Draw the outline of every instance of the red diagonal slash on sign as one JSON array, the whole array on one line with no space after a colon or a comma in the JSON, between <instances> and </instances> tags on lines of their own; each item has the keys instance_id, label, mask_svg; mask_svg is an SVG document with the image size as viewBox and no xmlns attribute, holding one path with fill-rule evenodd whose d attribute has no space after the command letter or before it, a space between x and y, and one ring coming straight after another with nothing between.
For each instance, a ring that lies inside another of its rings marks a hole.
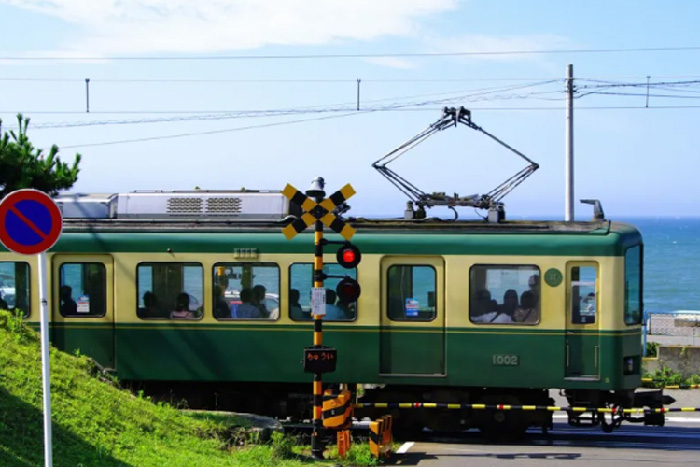
<instances>
[{"instance_id":1,"label":"red diagonal slash on sign","mask_svg":"<svg viewBox=\"0 0 700 467\"><path fill-rule=\"evenodd\" d=\"M13 205L9 207L9 211L16 215L18 217L30 228L38 235L44 240L46 239L48 235L42 231L29 219L25 216Z\"/></svg>"}]
</instances>

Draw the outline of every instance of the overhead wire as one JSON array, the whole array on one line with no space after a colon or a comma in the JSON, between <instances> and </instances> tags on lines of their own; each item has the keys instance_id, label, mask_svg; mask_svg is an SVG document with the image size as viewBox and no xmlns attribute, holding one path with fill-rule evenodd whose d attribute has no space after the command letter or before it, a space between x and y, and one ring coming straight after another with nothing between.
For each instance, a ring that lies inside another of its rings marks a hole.
<instances>
[{"instance_id":1,"label":"overhead wire","mask_svg":"<svg viewBox=\"0 0 700 467\"><path fill-rule=\"evenodd\" d=\"M224 60L285 60L310 59L377 58L420 57L492 56L507 55L571 54L604 53L629 53L687 51L700 51L700 46L671 46L667 47L606 48L572 49L541 49L519 50L479 51L440 52L407 52L326 54L256 55L252 54L244 55L210 55L188 56L1 56L0 60L15 61L103 61L107 60L122 61L195 61L211 60L215 61Z\"/></svg>"},{"instance_id":2,"label":"overhead wire","mask_svg":"<svg viewBox=\"0 0 700 467\"><path fill-rule=\"evenodd\" d=\"M154 123L184 121L199 121L265 117L279 117L314 114L334 114L315 117L245 126L226 129L181 133L95 143L90 143L67 146L64 148L77 148L149 141L199 135L206 135L278 126L378 112L437 110L433 106L456 101L479 102L512 99L530 99L558 100L566 98L548 97L547 95L562 94L564 90L502 94L506 92L536 87L564 81L560 79L553 79L533 83L491 87L465 91L453 91L407 96L398 96L367 101L360 111L348 106L356 104L350 102L333 106L322 105L283 109L245 110L222 112L213 112L203 115L183 115L166 118L96 121L45 123L38 126L45 128L62 128L84 126L119 124ZM608 82L581 86L586 92L577 91L577 97L595 94L663 98L686 98L693 99L699 96L682 96L670 94L658 94L610 91L604 90L625 87L644 87L653 88L665 86L676 92L675 86L700 86L700 80L683 82L631 83ZM577 106L577 110L654 109L691 109L700 107L693 105L640 105L638 106ZM552 110L560 110L564 107L556 106L537 107L533 106L521 107L470 107L475 110L516 110L521 111ZM435 99L427 97L448 96Z\"/></svg>"},{"instance_id":3,"label":"overhead wire","mask_svg":"<svg viewBox=\"0 0 700 467\"><path fill-rule=\"evenodd\" d=\"M348 102L340 104L320 105L297 108L256 110L242 110L196 115L143 119L119 120L94 120L90 121L43 123L34 124L32 128L39 129L68 128L90 126L172 122L185 121L197 121L268 117L316 113L348 112L355 109L356 102ZM458 100L473 102L486 100L507 99L509 96L493 96L496 92L522 89L551 83L559 80L550 80L531 84L502 87L492 87L467 91L463 95L464 91L454 91L406 96L399 96L365 101L362 108L370 110L386 110L390 108L400 108L448 103ZM451 95L447 98L398 103L394 101L444 95ZM377 104L392 100L392 105L385 107L372 107L371 104ZM525 95L515 95L511 98L524 98ZM557 91L548 91L544 93L559 92Z\"/></svg>"},{"instance_id":4,"label":"overhead wire","mask_svg":"<svg viewBox=\"0 0 700 467\"><path fill-rule=\"evenodd\" d=\"M316 121L348 117L370 112L370 111L357 111L339 115L333 115L308 119L302 119L270 123L225 129L183 133L130 139L126 139L106 142L90 143L62 146L62 149L71 149L111 145L129 143L178 138L199 135L208 135L226 133L262 128Z\"/></svg>"}]
</instances>

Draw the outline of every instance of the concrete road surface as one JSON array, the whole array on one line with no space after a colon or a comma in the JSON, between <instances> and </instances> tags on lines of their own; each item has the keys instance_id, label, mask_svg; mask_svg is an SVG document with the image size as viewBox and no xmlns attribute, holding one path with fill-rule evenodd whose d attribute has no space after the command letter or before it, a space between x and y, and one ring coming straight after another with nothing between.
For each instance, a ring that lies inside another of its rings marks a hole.
<instances>
[{"instance_id":1,"label":"concrete road surface","mask_svg":"<svg viewBox=\"0 0 700 467\"><path fill-rule=\"evenodd\" d=\"M550 465L556 466L569 464L579 466L618 466L623 467L700 465L700 419L681 417L670 417L666 427L647 427L636 425L627 425L610 434L602 433L599 428L570 428L565 420L556 420L554 430L546 435L536 432L528 432L522 441L515 443L487 443L474 431L446 436L433 436L425 432L421 440L404 444L392 458L391 464L405 466L434 467L536 466Z\"/></svg>"},{"instance_id":2,"label":"concrete road surface","mask_svg":"<svg viewBox=\"0 0 700 467\"><path fill-rule=\"evenodd\" d=\"M406 466L432 467L481 466L540 466L544 465L609 466L627 466L631 467L664 465L668 466L687 465L700 466L700 412L684 412L667 414L666 427L652 427L626 423L612 433L603 433L600 427L572 427L568 425L565 413L556 413L554 430L547 434L532 430L520 441L513 443L494 443L485 441L476 430L449 434L435 434L425 431L420 438L401 446L398 453L393 456L390 464ZM700 390L676 390L665 392L678 400L673 407L700 407ZM566 405L565 399L555 397L557 404Z\"/></svg>"}]
</instances>

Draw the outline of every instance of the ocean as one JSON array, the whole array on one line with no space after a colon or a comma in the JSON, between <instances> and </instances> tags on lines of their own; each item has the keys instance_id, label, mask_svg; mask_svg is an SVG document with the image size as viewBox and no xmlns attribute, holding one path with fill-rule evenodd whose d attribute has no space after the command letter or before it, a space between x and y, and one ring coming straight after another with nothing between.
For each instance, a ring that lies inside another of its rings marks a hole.
<instances>
[{"instance_id":1,"label":"ocean","mask_svg":"<svg viewBox=\"0 0 700 467\"><path fill-rule=\"evenodd\" d=\"M681 219L661 218L656 219L649 218L645 219L619 219L636 226L642 233L645 245L644 264L644 307L647 312L685 310L700 310L700 286L694 282L700 279L700 218L685 218Z\"/></svg>"}]
</instances>

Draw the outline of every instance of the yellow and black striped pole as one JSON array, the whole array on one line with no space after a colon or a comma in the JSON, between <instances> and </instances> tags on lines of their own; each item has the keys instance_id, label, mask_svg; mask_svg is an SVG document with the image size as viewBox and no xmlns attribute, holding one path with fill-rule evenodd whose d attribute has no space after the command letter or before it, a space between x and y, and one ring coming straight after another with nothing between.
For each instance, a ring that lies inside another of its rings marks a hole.
<instances>
[{"instance_id":1,"label":"yellow and black striped pole","mask_svg":"<svg viewBox=\"0 0 700 467\"><path fill-rule=\"evenodd\" d=\"M312 186L305 194L288 184L282 192L292 203L301 207L304 213L285 226L281 231L289 241L313 223L315 231L314 287L312 293L312 313L314 317L314 347L305 348L304 363L304 372L314 373L313 394L313 415L312 454L318 459L322 459L324 448L321 441L321 433L323 429L323 398L322 373L335 371L337 356L336 349L323 347L322 324L325 313L325 297L323 263L323 247L326 243L323 238L323 228L324 224L349 241L355 233L355 229L331 212L355 193L351 185L347 184L340 190L332 194L328 199L324 199L324 179L319 177L312 181ZM325 365L312 365L313 362Z\"/></svg>"},{"instance_id":2,"label":"yellow and black striped pole","mask_svg":"<svg viewBox=\"0 0 700 467\"><path fill-rule=\"evenodd\" d=\"M323 459L323 455L324 447L320 438L323 427L322 412L323 400L322 373L315 373L313 387L313 422L314 428L311 441L312 455L317 459ZM324 285L323 266L323 224L320 220L316 220L314 242L315 247L314 266L314 288L318 288L323 289ZM323 314L314 314L314 335L313 342L315 347L319 347L323 345L322 325L323 321ZM318 178L317 180L320 191L308 191L307 194L314 197L317 203L321 202L325 195L323 188L323 178Z\"/></svg>"}]
</instances>

